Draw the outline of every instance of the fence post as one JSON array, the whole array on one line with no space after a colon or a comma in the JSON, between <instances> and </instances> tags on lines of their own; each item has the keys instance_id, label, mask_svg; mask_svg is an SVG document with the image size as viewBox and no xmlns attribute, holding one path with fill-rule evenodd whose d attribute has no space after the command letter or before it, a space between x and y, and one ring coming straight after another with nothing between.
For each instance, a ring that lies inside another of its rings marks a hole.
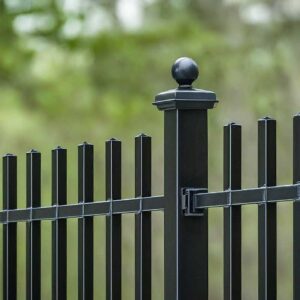
<instances>
[{"instance_id":1,"label":"fence post","mask_svg":"<svg viewBox=\"0 0 300 300\"><path fill-rule=\"evenodd\" d=\"M179 58L172 67L172 75L179 85L177 89L164 92L157 95L154 103L159 109L164 111L164 178L165 212L164 222L165 230L165 299L184 300L208 299L208 222L207 211L203 211L203 216L185 216L182 209L182 188L200 188L207 189L208 183L208 151L207 110L214 107L217 101L215 93L209 91L192 88L192 83L197 78L199 73L197 64L192 59L186 58Z\"/></svg>"}]
</instances>

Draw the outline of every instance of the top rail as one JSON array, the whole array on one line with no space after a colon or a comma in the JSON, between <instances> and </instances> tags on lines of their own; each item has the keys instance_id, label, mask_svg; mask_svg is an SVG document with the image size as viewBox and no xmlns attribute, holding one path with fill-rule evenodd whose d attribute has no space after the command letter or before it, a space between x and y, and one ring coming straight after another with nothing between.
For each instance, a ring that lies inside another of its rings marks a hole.
<instances>
[{"instance_id":1,"label":"top rail","mask_svg":"<svg viewBox=\"0 0 300 300\"><path fill-rule=\"evenodd\" d=\"M256 188L245 189L237 190L228 190L220 192L205 193L199 194L194 195L195 208L198 209L217 207L239 206L249 204L258 204L266 202L272 203L273 202L278 202L288 200L300 200L300 183L290 185L283 185L267 187L267 186Z\"/></svg>"}]
</instances>

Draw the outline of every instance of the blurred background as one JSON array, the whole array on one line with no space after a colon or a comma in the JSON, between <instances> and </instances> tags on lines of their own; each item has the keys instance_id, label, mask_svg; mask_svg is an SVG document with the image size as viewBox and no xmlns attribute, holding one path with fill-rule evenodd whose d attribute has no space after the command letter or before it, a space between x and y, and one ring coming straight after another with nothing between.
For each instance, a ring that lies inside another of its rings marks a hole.
<instances>
[{"instance_id":1,"label":"blurred background","mask_svg":"<svg viewBox=\"0 0 300 300\"><path fill-rule=\"evenodd\" d=\"M278 120L278 184L292 183L292 116L299 111L300 49L300 1L293 0L69 0L1 0L0 7L0 153L11 152L18 155L18 207L25 207L25 153L32 148L42 151L42 205L51 204L51 150L58 145L68 148L68 203L77 203L77 145L86 140L95 145L95 200L104 200L104 141L113 136L123 141L123 197L131 197L134 190L134 136L142 132L153 136L153 194L163 194L163 114L151 105L155 94L176 86L170 75L170 67L177 57L190 56L200 64L200 78L194 86L215 91L220 101L217 107L209 112L209 187L210 191L222 189L222 143L223 125L233 120L243 125L243 187L257 186L257 119L268 115ZM278 299L292 299L292 204L282 202L278 207ZM243 275L243 300L257 300L257 206L243 207L243 246L242 253ZM223 214L221 209L211 209L209 213L210 287L210 300L223 300ZM134 215L123 216L122 246L123 250L123 299L134 300ZM153 300L163 300L163 213L153 213ZM95 222L95 299L105 299L105 217L96 217ZM68 220L68 299L77 299L77 220ZM42 299L51 299L51 222L42 222ZM18 227L18 299L25 299L25 226L21 223Z\"/></svg>"}]
</instances>

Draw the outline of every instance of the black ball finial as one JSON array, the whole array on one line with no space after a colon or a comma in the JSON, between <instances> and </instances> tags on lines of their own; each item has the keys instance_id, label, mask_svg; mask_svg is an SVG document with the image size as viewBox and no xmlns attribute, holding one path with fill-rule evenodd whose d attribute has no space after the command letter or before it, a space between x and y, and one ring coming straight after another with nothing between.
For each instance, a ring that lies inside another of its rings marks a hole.
<instances>
[{"instance_id":1,"label":"black ball finial","mask_svg":"<svg viewBox=\"0 0 300 300\"><path fill-rule=\"evenodd\" d=\"M198 66L196 62L190 58L186 57L181 57L176 60L173 65L171 70L173 78L174 78L179 85L180 86L191 86L194 81L198 78L199 72Z\"/></svg>"}]
</instances>

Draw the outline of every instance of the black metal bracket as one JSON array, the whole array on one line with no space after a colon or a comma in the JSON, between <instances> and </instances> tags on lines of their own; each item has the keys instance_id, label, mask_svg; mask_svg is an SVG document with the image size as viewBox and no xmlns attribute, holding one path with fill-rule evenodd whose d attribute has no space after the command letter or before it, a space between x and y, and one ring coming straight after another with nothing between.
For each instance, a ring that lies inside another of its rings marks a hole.
<instances>
[{"instance_id":1,"label":"black metal bracket","mask_svg":"<svg viewBox=\"0 0 300 300\"><path fill-rule=\"evenodd\" d=\"M203 209L196 209L194 203L195 203L194 199L194 195L197 194L202 193L206 193L209 191L205 188L189 188L185 187L187 188L182 188L181 191L182 209L185 216L203 216Z\"/></svg>"}]
</instances>

